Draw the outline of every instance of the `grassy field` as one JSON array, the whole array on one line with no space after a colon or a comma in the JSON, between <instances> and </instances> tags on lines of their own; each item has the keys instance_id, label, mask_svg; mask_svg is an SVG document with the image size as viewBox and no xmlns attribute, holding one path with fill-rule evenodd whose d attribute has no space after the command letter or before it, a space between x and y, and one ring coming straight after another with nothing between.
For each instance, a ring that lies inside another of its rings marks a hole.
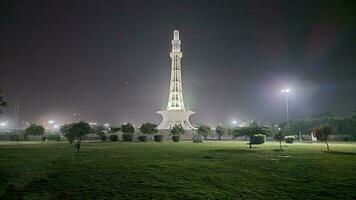
<instances>
[{"instance_id":1,"label":"grassy field","mask_svg":"<svg viewBox=\"0 0 356 200\"><path fill-rule=\"evenodd\" d=\"M356 199L356 144L348 143L331 144L331 152L325 152L325 144L296 144L284 145L285 152L278 152L278 143L269 143L257 146L250 150L246 144L241 142L205 142L201 144L194 144L190 142L173 143L169 142L157 143L150 142L142 143L131 143L84 143L79 155L66 143L30 143L24 144L0 143L0 199L134 199Z\"/></svg>"}]
</instances>

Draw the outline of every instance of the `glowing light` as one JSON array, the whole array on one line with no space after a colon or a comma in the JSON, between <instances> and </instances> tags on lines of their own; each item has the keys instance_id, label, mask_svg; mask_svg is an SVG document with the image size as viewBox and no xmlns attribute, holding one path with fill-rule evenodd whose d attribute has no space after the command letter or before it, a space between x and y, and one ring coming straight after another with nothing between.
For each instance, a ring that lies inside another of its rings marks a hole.
<instances>
[{"instance_id":1,"label":"glowing light","mask_svg":"<svg viewBox=\"0 0 356 200\"><path fill-rule=\"evenodd\" d=\"M246 122L243 122L238 125L240 127L247 127L248 126Z\"/></svg>"},{"instance_id":2,"label":"glowing light","mask_svg":"<svg viewBox=\"0 0 356 200\"><path fill-rule=\"evenodd\" d=\"M238 123L236 122L238 121L234 120L231 122L235 125Z\"/></svg>"},{"instance_id":3,"label":"glowing light","mask_svg":"<svg viewBox=\"0 0 356 200\"><path fill-rule=\"evenodd\" d=\"M111 125L109 123L105 123L104 125L105 127L109 127Z\"/></svg>"},{"instance_id":4,"label":"glowing light","mask_svg":"<svg viewBox=\"0 0 356 200\"><path fill-rule=\"evenodd\" d=\"M53 124L55 122L53 120L49 120L48 122L49 124Z\"/></svg>"},{"instance_id":5,"label":"glowing light","mask_svg":"<svg viewBox=\"0 0 356 200\"><path fill-rule=\"evenodd\" d=\"M281 92L284 93L289 93L290 91L290 89L286 88L288 89L282 89Z\"/></svg>"},{"instance_id":6,"label":"glowing light","mask_svg":"<svg viewBox=\"0 0 356 200\"><path fill-rule=\"evenodd\" d=\"M58 129L59 127L59 125L54 125L54 129Z\"/></svg>"},{"instance_id":7,"label":"glowing light","mask_svg":"<svg viewBox=\"0 0 356 200\"><path fill-rule=\"evenodd\" d=\"M89 125L94 126L98 125L97 124L96 122L90 122Z\"/></svg>"},{"instance_id":8,"label":"glowing light","mask_svg":"<svg viewBox=\"0 0 356 200\"><path fill-rule=\"evenodd\" d=\"M2 122L1 121L0 126L3 127L7 126L8 122Z\"/></svg>"}]
</instances>

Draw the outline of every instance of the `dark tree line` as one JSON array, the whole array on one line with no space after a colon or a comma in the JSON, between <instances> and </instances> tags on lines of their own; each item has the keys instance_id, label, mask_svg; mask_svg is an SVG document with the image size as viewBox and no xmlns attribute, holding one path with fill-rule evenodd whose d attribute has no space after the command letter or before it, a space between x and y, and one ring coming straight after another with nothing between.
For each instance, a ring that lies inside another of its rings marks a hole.
<instances>
[{"instance_id":1,"label":"dark tree line","mask_svg":"<svg viewBox=\"0 0 356 200\"><path fill-rule=\"evenodd\" d=\"M289 128L287 128L286 123L280 124L283 130L286 135L295 135L300 132L304 135L308 135L316 128L326 125L330 126L331 130L334 135L348 135L356 138L356 114L350 117L342 118L336 117L328 112L324 112L315 115L310 118L306 119L302 119L296 120L290 122Z\"/></svg>"},{"instance_id":2,"label":"dark tree line","mask_svg":"<svg viewBox=\"0 0 356 200\"><path fill-rule=\"evenodd\" d=\"M7 103L4 99L2 95L2 91L0 88L0 114L2 112L2 108L6 107L7 105Z\"/></svg>"}]
</instances>

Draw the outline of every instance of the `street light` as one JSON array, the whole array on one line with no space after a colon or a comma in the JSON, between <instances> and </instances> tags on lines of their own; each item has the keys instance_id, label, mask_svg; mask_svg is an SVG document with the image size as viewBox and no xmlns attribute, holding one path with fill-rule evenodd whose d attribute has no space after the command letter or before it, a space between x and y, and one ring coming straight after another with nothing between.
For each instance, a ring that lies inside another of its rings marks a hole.
<instances>
[{"instance_id":1,"label":"street light","mask_svg":"<svg viewBox=\"0 0 356 200\"><path fill-rule=\"evenodd\" d=\"M288 98L288 94L290 91L290 89L286 88L288 89L282 89L281 91L285 96L286 109L287 121L287 126L289 129L289 111Z\"/></svg>"},{"instance_id":2,"label":"street light","mask_svg":"<svg viewBox=\"0 0 356 200\"><path fill-rule=\"evenodd\" d=\"M237 123L237 122L238 121L234 120L232 122L235 127Z\"/></svg>"},{"instance_id":3,"label":"street light","mask_svg":"<svg viewBox=\"0 0 356 200\"><path fill-rule=\"evenodd\" d=\"M7 122L1 122L0 125L2 127L6 127L7 126Z\"/></svg>"}]
</instances>

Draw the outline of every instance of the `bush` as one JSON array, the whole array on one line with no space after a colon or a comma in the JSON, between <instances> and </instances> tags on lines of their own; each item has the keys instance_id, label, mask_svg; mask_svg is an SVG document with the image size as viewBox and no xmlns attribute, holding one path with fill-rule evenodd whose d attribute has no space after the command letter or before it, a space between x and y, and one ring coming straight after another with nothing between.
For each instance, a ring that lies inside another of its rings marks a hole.
<instances>
[{"instance_id":1,"label":"bush","mask_svg":"<svg viewBox=\"0 0 356 200\"><path fill-rule=\"evenodd\" d=\"M356 139L356 137L351 135L330 135L329 140L332 141L355 141Z\"/></svg>"},{"instance_id":2,"label":"bush","mask_svg":"<svg viewBox=\"0 0 356 200\"><path fill-rule=\"evenodd\" d=\"M127 133L122 135L124 141L132 141L133 139L133 134Z\"/></svg>"},{"instance_id":3,"label":"bush","mask_svg":"<svg viewBox=\"0 0 356 200\"><path fill-rule=\"evenodd\" d=\"M251 144L263 144L265 141L265 135L261 134L257 134L253 136L252 136L251 140Z\"/></svg>"},{"instance_id":4,"label":"bush","mask_svg":"<svg viewBox=\"0 0 356 200\"><path fill-rule=\"evenodd\" d=\"M24 133L22 136L22 140L20 137L20 140L27 141L31 140L30 139L28 134Z\"/></svg>"},{"instance_id":5,"label":"bush","mask_svg":"<svg viewBox=\"0 0 356 200\"><path fill-rule=\"evenodd\" d=\"M341 139L339 140L344 141L356 141L356 137L349 135L345 135L340 137Z\"/></svg>"},{"instance_id":6,"label":"bush","mask_svg":"<svg viewBox=\"0 0 356 200\"><path fill-rule=\"evenodd\" d=\"M295 137L293 136L285 136L285 138L284 138L286 143L293 143L295 139Z\"/></svg>"},{"instance_id":7,"label":"bush","mask_svg":"<svg viewBox=\"0 0 356 200\"><path fill-rule=\"evenodd\" d=\"M180 135L173 135L172 138L173 142L179 142L180 140Z\"/></svg>"},{"instance_id":8,"label":"bush","mask_svg":"<svg viewBox=\"0 0 356 200\"><path fill-rule=\"evenodd\" d=\"M198 135L194 135L193 138L193 143L202 143L202 139L200 134L196 134Z\"/></svg>"},{"instance_id":9,"label":"bush","mask_svg":"<svg viewBox=\"0 0 356 200\"><path fill-rule=\"evenodd\" d=\"M106 142L107 138L108 137L104 134L100 135L100 137L102 142ZM116 137L116 142L117 140L117 135Z\"/></svg>"},{"instance_id":10,"label":"bush","mask_svg":"<svg viewBox=\"0 0 356 200\"><path fill-rule=\"evenodd\" d=\"M17 134L12 134L10 135L9 136L9 140L12 141L20 141L20 136Z\"/></svg>"},{"instance_id":11,"label":"bush","mask_svg":"<svg viewBox=\"0 0 356 200\"><path fill-rule=\"evenodd\" d=\"M58 141L60 141L61 140L60 135L56 134L50 134L45 137L49 140Z\"/></svg>"},{"instance_id":12,"label":"bush","mask_svg":"<svg viewBox=\"0 0 356 200\"><path fill-rule=\"evenodd\" d=\"M46 141L47 137L43 135L41 138L41 141L44 142Z\"/></svg>"},{"instance_id":13,"label":"bush","mask_svg":"<svg viewBox=\"0 0 356 200\"><path fill-rule=\"evenodd\" d=\"M165 136L161 135L154 135L154 140L157 142L162 142L163 141L163 137Z\"/></svg>"},{"instance_id":14,"label":"bush","mask_svg":"<svg viewBox=\"0 0 356 200\"><path fill-rule=\"evenodd\" d=\"M118 136L116 135L110 135L110 141L118 141Z\"/></svg>"},{"instance_id":15,"label":"bush","mask_svg":"<svg viewBox=\"0 0 356 200\"><path fill-rule=\"evenodd\" d=\"M144 142L148 141L147 140L147 136L146 135L143 135L139 136L139 141Z\"/></svg>"}]
</instances>

